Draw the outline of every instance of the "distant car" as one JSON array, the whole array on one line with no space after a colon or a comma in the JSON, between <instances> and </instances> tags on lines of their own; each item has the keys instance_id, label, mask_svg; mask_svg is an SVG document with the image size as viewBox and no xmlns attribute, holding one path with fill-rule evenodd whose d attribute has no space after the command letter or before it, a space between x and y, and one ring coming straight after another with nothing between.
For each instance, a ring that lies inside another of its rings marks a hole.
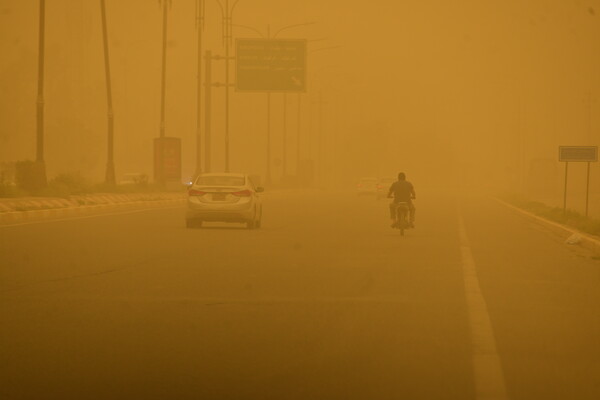
<instances>
[{"instance_id":1,"label":"distant car","mask_svg":"<svg viewBox=\"0 0 600 400\"><path fill-rule=\"evenodd\" d=\"M119 182L120 185L137 185L144 184L148 183L148 177L146 174L142 173L125 173L122 178Z\"/></svg>"},{"instance_id":2,"label":"distant car","mask_svg":"<svg viewBox=\"0 0 600 400\"><path fill-rule=\"evenodd\" d=\"M386 198L390 187L397 179L396 179L392 177L383 177L385 178L380 178L376 186L376 198L378 199Z\"/></svg>"},{"instance_id":3,"label":"distant car","mask_svg":"<svg viewBox=\"0 0 600 400\"><path fill-rule=\"evenodd\" d=\"M357 186L357 194L360 195L375 195L376 193L376 187L378 180L377 178L362 178L358 181Z\"/></svg>"},{"instance_id":4,"label":"distant car","mask_svg":"<svg viewBox=\"0 0 600 400\"><path fill-rule=\"evenodd\" d=\"M206 173L198 176L188 190L188 207L186 215L186 226L190 228L202 226L202 222L222 222L245 223L248 229L260 228L262 219L262 204L259 194L265 190L261 187L256 187L248 175L231 173Z\"/></svg>"}]
</instances>

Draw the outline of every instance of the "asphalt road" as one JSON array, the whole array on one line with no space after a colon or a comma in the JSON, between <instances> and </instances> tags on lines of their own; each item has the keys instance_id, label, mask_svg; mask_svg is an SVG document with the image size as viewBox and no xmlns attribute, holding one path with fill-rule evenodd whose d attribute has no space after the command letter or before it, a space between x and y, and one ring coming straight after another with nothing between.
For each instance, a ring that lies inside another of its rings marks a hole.
<instances>
[{"instance_id":1,"label":"asphalt road","mask_svg":"<svg viewBox=\"0 0 600 400\"><path fill-rule=\"evenodd\" d=\"M386 202L351 194L314 192L265 193L263 230L248 231L240 225L208 224L205 229L185 229L182 208L159 209L0 228L0 399L321 399L482 399L486 398L535 399L600 399L600 262L582 249L565 246L562 239L488 198L475 196L458 199L434 193L419 192L416 229L403 236L389 227Z\"/></svg>"}]
</instances>

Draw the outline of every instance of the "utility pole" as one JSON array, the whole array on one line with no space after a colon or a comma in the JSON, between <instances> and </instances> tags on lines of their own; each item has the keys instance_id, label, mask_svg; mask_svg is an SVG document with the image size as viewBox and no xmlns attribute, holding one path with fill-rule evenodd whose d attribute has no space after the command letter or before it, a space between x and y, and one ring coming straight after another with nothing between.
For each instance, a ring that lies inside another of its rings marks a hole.
<instances>
[{"instance_id":1,"label":"utility pole","mask_svg":"<svg viewBox=\"0 0 600 400\"><path fill-rule=\"evenodd\" d=\"M38 81L37 104L36 149L36 161L34 166L35 182L35 186L39 188L47 186L46 169L44 159L44 66L45 56L44 52L45 48L45 0L40 0L39 7L39 38Z\"/></svg>"},{"instance_id":2,"label":"utility pole","mask_svg":"<svg viewBox=\"0 0 600 400\"><path fill-rule=\"evenodd\" d=\"M104 51L107 97L107 111L108 127L107 150L107 162L105 178L105 183L109 185L113 185L116 183L114 163L114 118L112 96L110 66L108 41L108 37L106 17L105 0L100 0L101 6L102 23L103 37Z\"/></svg>"}]
</instances>

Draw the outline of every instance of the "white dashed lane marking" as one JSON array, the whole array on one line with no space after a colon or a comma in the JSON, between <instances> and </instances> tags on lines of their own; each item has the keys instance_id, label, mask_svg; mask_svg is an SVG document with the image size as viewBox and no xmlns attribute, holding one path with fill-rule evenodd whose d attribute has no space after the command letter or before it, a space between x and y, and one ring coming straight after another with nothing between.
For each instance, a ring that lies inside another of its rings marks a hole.
<instances>
[{"instance_id":1,"label":"white dashed lane marking","mask_svg":"<svg viewBox=\"0 0 600 400\"><path fill-rule=\"evenodd\" d=\"M477 273L477 268L471 250L462 215L459 209L459 233L463 275L468 313L472 353L471 357L476 391L476 400L508 399L503 372L490 319L486 302L482 294Z\"/></svg>"}]
</instances>

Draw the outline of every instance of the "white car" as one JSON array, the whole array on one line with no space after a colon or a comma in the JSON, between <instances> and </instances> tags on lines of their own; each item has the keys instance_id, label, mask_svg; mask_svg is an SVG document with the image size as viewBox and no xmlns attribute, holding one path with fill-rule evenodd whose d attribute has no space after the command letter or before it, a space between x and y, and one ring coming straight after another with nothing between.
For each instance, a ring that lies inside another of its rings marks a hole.
<instances>
[{"instance_id":1,"label":"white car","mask_svg":"<svg viewBox=\"0 0 600 400\"><path fill-rule=\"evenodd\" d=\"M383 177L385 178L380 178L376 186L377 190L376 198L379 200L380 199L386 198L390 187L398 179L391 177Z\"/></svg>"},{"instance_id":2,"label":"white car","mask_svg":"<svg viewBox=\"0 0 600 400\"><path fill-rule=\"evenodd\" d=\"M362 178L358 181L357 186L357 194L360 195L365 195L363 194L371 195L375 195L377 190L377 186L378 180L377 178Z\"/></svg>"},{"instance_id":3,"label":"white car","mask_svg":"<svg viewBox=\"0 0 600 400\"><path fill-rule=\"evenodd\" d=\"M198 176L188 190L188 207L186 215L186 224L187 228L199 227L205 222L230 222L245 223L249 229L260 228L262 216L262 205L259 194L265 190L261 187L255 187L248 175L232 173L206 173Z\"/></svg>"},{"instance_id":4,"label":"white car","mask_svg":"<svg viewBox=\"0 0 600 400\"><path fill-rule=\"evenodd\" d=\"M120 185L140 185L147 184L148 182L148 177L146 174L142 173L125 173L122 178L119 182Z\"/></svg>"}]
</instances>

